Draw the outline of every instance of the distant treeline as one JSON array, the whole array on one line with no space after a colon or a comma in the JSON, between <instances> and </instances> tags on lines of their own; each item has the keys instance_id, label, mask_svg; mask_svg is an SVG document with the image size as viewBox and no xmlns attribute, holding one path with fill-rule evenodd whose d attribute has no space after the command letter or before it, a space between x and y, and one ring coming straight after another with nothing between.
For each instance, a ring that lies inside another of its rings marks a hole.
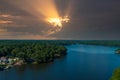
<instances>
[{"instance_id":1,"label":"distant treeline","mask_svg":"<svg viewBox=\"0 0 120 80\"><path fill-rule=\"evenodd\" d=\"M86 40L84 41L76 41L80 44L86 44L97 45L110 46L119 46L120 48L120 40Z\"/></svg>"},{"instance_id":2,"label":"distant treeline","mask_svg":"<svg viewBox=\"0 0 120 80\"><path fill-rule=\"evenodd\" d=\"M37 43L44 44L48 44L48 43L52 45L54 44L55 45L65 45L78 44L87 44L98 45L111 46L120 46L120 40L0 40L0 45L2 43L3 45L3 43L8 45L7 43L11 43L13 44L9 44L12 45L20 43Z\"/></svg>"}]
</instances>

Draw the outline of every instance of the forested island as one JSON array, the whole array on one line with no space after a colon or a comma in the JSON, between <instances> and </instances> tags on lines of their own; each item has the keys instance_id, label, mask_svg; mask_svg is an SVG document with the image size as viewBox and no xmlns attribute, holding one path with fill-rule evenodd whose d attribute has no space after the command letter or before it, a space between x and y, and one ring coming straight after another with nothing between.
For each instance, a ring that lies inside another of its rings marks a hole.
<instances>
[{"instance_id":1,"label":"forested island","mask_svg":"<svg viewBox=\"0 0 120 80\"><path fill-rule=\"evenodd\" d=\"M47 63L53 61L54 61L55 58L61 57L67 54L67 50L63 45L63 44L59 42L55 43L57 42L41 41L26 41L24 40L20 41L18 40L14 41L16 40L12 41L7 40L3 41L0 41L0 69L5 69L11 67L15 65L20 65L26 63L38 64L41 63Z\"/></svg>"}]
</instances>

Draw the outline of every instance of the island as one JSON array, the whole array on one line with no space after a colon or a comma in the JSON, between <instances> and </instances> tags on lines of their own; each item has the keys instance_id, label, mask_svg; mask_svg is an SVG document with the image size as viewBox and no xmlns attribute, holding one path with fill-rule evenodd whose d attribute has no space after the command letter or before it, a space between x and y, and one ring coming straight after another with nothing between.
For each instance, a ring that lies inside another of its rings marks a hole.
<instances>
[{"instance_id":1,"label":"island","mask_svg":"<svg viewBox=\"0 0 120 80\"><path fill-rule=\"evenodd\" d=\"M118 49L116 50L115 51L116 54L120 54L120 49Z\"/></svg>"},{"instance_id":2,"label":"island","mask_svg":"<svg viewBox=\"0 0 120 80\"><path fill-rule=\"evenodd\" d=\"M59 44L55 42L41 41L0 41L0 70L8 69L9 68L17 65L28 64L35 64L48 63L54 61L54 59L59 58L66 55L67 54L67 50L66 47L59 43Z\"/></svg>"}]
</instances>

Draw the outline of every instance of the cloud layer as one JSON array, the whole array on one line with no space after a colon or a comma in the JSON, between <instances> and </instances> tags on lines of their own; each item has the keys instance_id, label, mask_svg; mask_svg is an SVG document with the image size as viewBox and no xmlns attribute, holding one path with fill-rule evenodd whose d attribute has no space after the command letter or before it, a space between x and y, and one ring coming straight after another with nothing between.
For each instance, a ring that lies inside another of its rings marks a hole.
<instances>
[{"instance_id":1,"label":"cloud layer","mask_svg":"<svg viewBox=\"0 0 120 80\"><path fill-rule=\"evenodd\" d=\"M118 0L74 0L55 0L56 8L58 9L59 15L63 16L62 15L64 14L69 15L71 20L70 23L66 24L64 24L62 30L52 35L47 35L47 34L52 27L49 23L47 23L42 19L45 19L45 15L43 14L48 14L48 16L49 16L48 12L45 11L45 13L40 14L39 11L41 12L45 10L46 10L41 7L38 6L34 7L33 6L34 5L46 4L48 2L44 3L41 3L40 0L30 0L32 1L26 0L0 0L0 39L120 39L120 15L120 1ZM50 8L46 5L46 8L48 9ZM28 1L31 3L28 3L24 3ZM34 1L34 4L31 4L33 3ZM32 5L32 7L30 7L31 5Z\"/></svg>"}]
</instances>

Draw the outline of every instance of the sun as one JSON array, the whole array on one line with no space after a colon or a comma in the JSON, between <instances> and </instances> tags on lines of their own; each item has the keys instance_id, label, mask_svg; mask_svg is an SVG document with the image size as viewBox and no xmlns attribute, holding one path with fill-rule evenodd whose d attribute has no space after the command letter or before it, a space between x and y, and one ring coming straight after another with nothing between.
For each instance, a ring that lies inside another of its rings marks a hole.
<instances>
[{"instance_id":1,"label":"sun","mask_svg":"<svg viewBox=\"0 0 120 80\"><path fill-rule=\"evenodd\" d=\"M49 18L48 21L51 25L52 24L55 28L57 26L62 27L62 23L60 19L61 18Z\"/></svg>"},{"instance_id":2,"label":"sun","mask_svg":"<svg viewBox=\"0 0 120 80\"><path fill-rule=\"evenodd\" d=\"M58 27L62 27L62 23L68 23L70 19L66 16L67 17L62 18L58 17L59 18L48 18L47 21L52 25L55 27L58 26Z\"/></svg>"}]
</instances>

